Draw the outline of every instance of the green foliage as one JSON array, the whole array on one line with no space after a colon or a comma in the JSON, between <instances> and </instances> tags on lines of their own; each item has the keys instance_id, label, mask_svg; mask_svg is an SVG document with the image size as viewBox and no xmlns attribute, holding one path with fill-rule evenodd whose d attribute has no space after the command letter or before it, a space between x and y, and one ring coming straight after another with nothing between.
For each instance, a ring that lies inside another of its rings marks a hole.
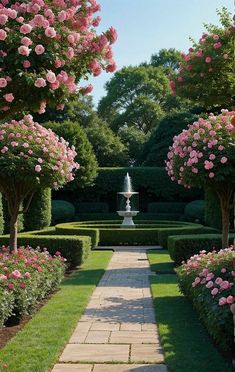
<instances>
[{"instance_id":1,"label":"green foliage","mask_svg":"<svg viewBox=\"0 0 235 372\"><path fill-rule=\"evenodd\" d=\"M164 248L168 248L168 237L172 235L181 235L197 233L198 232L199 233L202 231L203 227L202 225L198 224L188 224L188 225L176 227L171 227L167 228L159 229L158 236L159 240L159 244Z\"/></svg>"},{"instance_id":2,"label":"green foliage","mask_svg":"<svg viewBox=\"0 0 235 372\"><path fill-rule=\"evenodd\" d=\"M2 234L4 230L4 223L3 208L3 203L2 196L0 193L0 234Z\"/></svg>"},{"instance_id":3,"label":"green foliage","mask_svg":"<svg viewBox=\"0 0 235 372\"><path fill-rule=\"evenodd\" d=\"M191 234L191 232L186 232L181 236L169 236L168 241L168 250L171 257L175 262L178 266L182 261L185 261L191 257L192 255L197 254L201 251L204 250L208 252L212 251L213 249L220 250L222 247L222 238L220 234L216 233L215 229L211 228L211 232L204 229L199 232L195 234ZM230 239L231 244L234 237L235 239L235 234L231 234Z\"/></svg>"},{"instance_id":4,"label":"green foliage","mask_svg":"<svg viewBox=\"0 0 235 372\"><path fill-rule=\"evenodd\" d=\"M140 154L142 153L145 144L149 137L149 135L146 135L144 132L137 128L133 127L126 127L121 129L119 132L119 135L121 139L123 144L125 145L128 157L128 161L130 165L132 164L139 163Z\"/></svg>"},{"instance_id":5,"label":"green foliage","mask_svg":"<svg viewBox=\"0 0 235 372\"><path fill-rule=\"evenodd\" d=\"M176 213L183 214L186 203L180 202L165 202L163 203L157 202L153 203L149 203L148 206L148 212L153 213L167 213L165 214L172 213Z\"/></svg>"},{"instance_id":6,"label":"green foliage","mask_svg":"<svg viewBox=\"0 0 235 372\"><path fill-rule=\"evenodd\" d=\"M199 118L198 116L190 112L178 112L176 113L171 113L165 116L159 123L153 131L150 138L146 143L144 147L142 156L143 164L147 166L165 166L165 161L167 158L167 154L169 150L169 147L172 143L174 136L182 132L183 129L186 129L187 125L192 123Z\"/></svg>"},{"instance_id":7,"label":"green foliage","mask_svg":"<svg viewBox=\"0 0 235 372\"><path fill-rule=\"evenodd\" d=\"M75 207L70 203L66 201L62 200L52 200L52 223L53 225L60 222L68 222L72 220L73 220L75 213Z\"/></svg>"},{"instance_id":8,"label":"green foliage","mask_svg":"<svg viewBox=\"0 0 235 372\"><path fill-rule=\"evenodd\" d=\"M92 247L93 248L97 247L100 241L99 230L94 228L86 228L86 226L77 228L76 223L68 223L66 224L59 224L55 226L56 232L59 235L73 235L86 236L90 237L91 241Z\"/></svg>"},{"instance_id":9,"label":"green foliage","mask_svg":"<svg viewBox=\"0 0 235 372\"><path fill-rule=\"evenodd\" d=\"M110 123L110 113L111 115L111 126L117 133L120 128L128 126L133 126L138 128L146 133L153 127L155 122L163 116L164 112L162 107L167 98L170 94L169 87L169 81L164 72L163 69L154 67L149 65L145 66L141 66L133 67L131 66L123 68L114 74L114 76L106 85L107 95L100 100L98 110L99 114Z\"/></svg>"},{"instance_id":10,"label":"green foliage","mask_svg":"<svg viewBox=\"0 0 235 372\"><path fill-rule=\"evenodd\" d=\"M210 188L205 188L205 224L209 226L213 227L219 230L223 229L222 228L222 219L220 203L217 193Z\"/></svg>"},{"instance_id":11,"label":"green foliage","mask_svg":"<svg viewBox=\"0 0 235 372\"><path fill-rule=\"evenodd\" d=\"M182 59L181 52L175 49L176 48L165 49L166 48L159 50L159 52L155 54L152 55L151 58L150 64L155 67L163 66L167 73L172 72L174 72L179 66L179 62L183 60Z\"/></svg>"},{"instance_id":12,"label":"green foliage","mask_svg":"<svg viewBox=\"0 0 235 372\"><path fill-rule=\"evenodd\" d=\"M77 213L83 213L87 214L98 213L108 213L109 208L107 203L101 202L76 202L75 200L74 204L76 212Z\"/></svg>"},{"instance_id":13,"label":"green foliage","mask_svg":"<svg viewBox=\"0 0 235 372\"><path fill-rule=\"evenodd\" d=\"M205 201L203 200L196 200L187 204L184 211L185 216L185 220L188 221L195 222L204 223L205 217Z\"/></svg>"},{"instance_id":14,"label":"green foliage","mask_svg":"<svg viewBox=\"0 0 235 372\"><path fill-rule=\"evenodd\" d=\"M8 209L8 205L7 201L3 195L2 198L2 205L4 224L4 234L8 234L10 230L10 217ZM18 215L18 222L17 220L18 226L18 231L22 231L24 228L24 214L22 213ZM8 241L8 243L7 246L9 243Z\"/></svg>"},{"instance_id":15,"label":"green foliage","mask_svg":"<svg viewBox=\"0 0 235 372\"><path fill-rule=\"evenodd\" d=\"M9 290L2 287L0 287L0 329L2 328L4 324L10 317L13 313L14 305L15 300L13 292L10 292Z\"/></svg>"},{"instance_id":16,"label":"green foliage","mask_svg":"<svg viewBox=\"0 0 235 372\"><path fill-rule=\"evenodd\" d=\"M137 222L135 223L138 224L139 220L159 220L176 221L180 220L181 221L183 216L179 213L140 213L133 219ZM122 222L122 218L118 216L116 212L113 213L80 213L75 216L74 221L84 221L105 220L115 220L120 223Z\"/></svg>"},{"instance_id":17,"label":"green foliage","mask_svg":"<svg viewBox=\"0 0 235 372\"><path fill-rule=\"evenodd\" d=\"M87 136L94 149L99 166L122 166L128 164L128 158L125 145L121 142L121 138L116 134L112 130L107 124L106 122L102 120L95 116L84 129L85 129Z\"/></svg>"},{"instance_id":18,"label":"green foliage","mask_svg":"<svg viewBox=\"0 0 235 372\"><path fill-rule=\"evenodd\" d=\"M69 142L70 146L74 145L77 155L75 161L80 164L80 168L75 176L75 180L66 186L69 190L74 189L78 187L82 188L93 184L93 182L96 176L97 168L97 163L95 154L93 149L91 145L83 128L79 124L78 122L74 122L67 120L69 121L63 121L63 125L59 122L50 122L43 125L47 128L51 128L58 136L62 137Z\"/></svg>"},{"instance_id":19,"label":"green foliage","mask_svg":"<svg viewBox=\"0 0 235 372\"><path fill-rule=\"evenodd\" d=\"M42 189L36 192L33 197L32 201L28 210L24 215L24 228L26 231L35 230L39 230L44 228L50 226L51 222L51 189L49 188L45 188L47 189Z\"/></svg>"}]
</instances>

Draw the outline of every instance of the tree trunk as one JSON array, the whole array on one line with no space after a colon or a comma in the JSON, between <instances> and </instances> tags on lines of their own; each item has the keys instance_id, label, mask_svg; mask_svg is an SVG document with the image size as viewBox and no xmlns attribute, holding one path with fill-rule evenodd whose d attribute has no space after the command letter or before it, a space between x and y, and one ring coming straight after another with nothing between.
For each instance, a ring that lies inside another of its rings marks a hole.
<instances>
[{"instance_id":1,"label":"tree trunk","mask_svg":"<svg viewBox=\"0 0 235 372\"><path fill-rule=\"evenodd\" d=\"M216 190L220 201L222 216L222 247L223 249L228 247L229 245L229 241L230 221L230 214L232 202L232 198L234 189L234 187L230 185L223 185L222 187Z\"/></svg>"},{"instance_id":2,"label":"tree trunk","mask_svg":"<svg viewBox=\"0 0 235 372\"><path fill-rule=\"evenodd\" d=\"M18 221L18 214L14 215L12 215L10 221L10 250L15 252L16 254L17 250L17 239Z\"/></svg>"}]
</instances>

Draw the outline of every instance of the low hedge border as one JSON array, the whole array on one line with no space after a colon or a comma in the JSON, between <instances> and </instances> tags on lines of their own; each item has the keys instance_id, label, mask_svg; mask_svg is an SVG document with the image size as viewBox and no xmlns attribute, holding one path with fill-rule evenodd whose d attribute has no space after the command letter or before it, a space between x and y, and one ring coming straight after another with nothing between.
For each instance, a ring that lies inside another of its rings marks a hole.
<instances>
[{"instance_id":1,"label":"low hedge border","mask_svg":"<svg viewBox=\"0 0 235 372\"><path fill-rule=\"evenodd\" d=\"M48 235L33 235L33 232L29 233L19 234L18 239L18 244L22 246L30 245L33 249L38 247L42 248L46 247L50 254L52 255L59 251L60 251L62 256L67 259L68 266L71 268L74 268L82 264L88 256L90 252L91 248L91 238L88 236L76 236L54 235L50 235L48 231ZM0 245L9 245L9 236L5 235L6 236L0 236Z\"/></svg>"},{"instance_id":2,"label":"low hedge border","mask_svg":"<svg viewBox=\"0 0 235 372\"><path fill-rule=\"evenodd\" d=\"M142 220L165 220L170 221L174 220L180 221L184 218L183 213L139 213L134 219L135 221ZM120 222L121 224L122 219L118 216L116 212L114 213L77 213L74 219L75 222L83 221L100 220L115 220Z\"/></svg>"},{"instance_id":3,"label":"low hedge border","mask_svg":"<svg viewBox=\"0 0 235 372\"><path fill-rule=\"evenodd\" d=\"M93 244L95 239L97 244L98 240L97 236L99 232L99 244L108 246L113 245L123 245L127 244L140 245L159 245L159 231L169 230L175 234L178 230L185 233L189 230L194 232L201 229L203 225L189 224L191 223L172 221L173 222L165 221L145 221L138 221L140 227L134 228L120 228L120 225L117 225L116 221L100 221L98 224L97 221L92 222L70 223L56 225L55 227L57 234L74 235L81 235L85 234L94 237Z\"/></svg>"},{"instance_id":4,"label":"low hedge border","mask_svg":"<svg viewBox=\"0 0 235 372\"><path fill-rule=\"evenodd\" d=\"M198 254L202 249L208 252L213 250L213 248L217 250L221 249L221 234L199 234L195 235L195 234L176 236L172 236L168 237L168 249L170 256L175 262L178 266L182 261L186 261L189 258L195 254ZM232 244L233 240L235 237L235 233L230 235L230 243Z\"/></svg>"}]
</instances>

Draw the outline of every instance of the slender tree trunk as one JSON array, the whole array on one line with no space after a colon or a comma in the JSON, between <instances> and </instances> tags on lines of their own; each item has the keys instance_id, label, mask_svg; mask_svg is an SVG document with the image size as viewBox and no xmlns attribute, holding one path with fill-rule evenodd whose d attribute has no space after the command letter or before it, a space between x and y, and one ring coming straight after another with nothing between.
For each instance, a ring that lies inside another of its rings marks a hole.
<instances>
[{"instance_id":1,"label":"slender tree trunk","mask_svg":"<svg viewBox=\"0 0 235 372\"><path fill-rule=\"evenodd\" d=\"M229 241L230 221L230 215L232 199L234 187L230 185L223 185L222 187L216 190L220 201L221 210L222 214L222 247L223 249L228 247L229 245Z\"/></svg>"},{"instance_id":2,"label":"slender tree trunk","mask_svg":"<svg viewBox=\"0 0 235 372\"><path fill-rule=\"evenodd\" d=\"M10 221L10 250L12 251L17 252L17 239L18 221L18 212L16 215L12 215Z\"/></svg>"}]
</instances>

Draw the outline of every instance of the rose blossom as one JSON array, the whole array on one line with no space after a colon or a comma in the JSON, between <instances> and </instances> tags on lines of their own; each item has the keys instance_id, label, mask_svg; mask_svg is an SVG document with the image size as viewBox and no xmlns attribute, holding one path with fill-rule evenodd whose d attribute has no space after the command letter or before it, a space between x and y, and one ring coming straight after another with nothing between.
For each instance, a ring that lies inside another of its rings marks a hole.
<instances>
[{"instance_id":1,"label":"rose blossom","mask_svg":"<svg viewBox=\"0 0 235 372\"><path fill-rule=\"evenodd\" d=\"M48 71L47 75L46 73L46 80L51 83L55 83L56 79L56 75L51 71Z\"/></svg>"},{"instance_id":2,"label":"rose blossom","mask_svg":"<svg viewBox=\"0 0 235 372\"><path fill-rule=\"evenodd\" d=\"M27 34L31 32L32 30L32 26L29 24L23 24L20 28L20 33Z\"/></svg>"},{"instance_id":3,"label":"rose blossom","mask_svg":"<svg viewBox=\"0 0 235 372\"><path fill-rule=\"evenodd\" d=\"M26 56L29 56L30 52L30 49L26 46L22 45L24 46L20 46L18 49L19 54Z\"/></svg>"},{"instance_id":4,"label":"rose blossom","mask_svg":"<svg viewBox=\"0 0 235 372\"><path fill-rule=\"evenodd\" d=\"M12 93L8 93L3 96L7 102L12 102L14 99L14 95Z\"/></svg>"},{"instance_id":5,"label":"rose blossom","mask_svg":"<svg viewBox=\"0 0 235 372\"><path fill-rule=\"evenodd\" d=\"M37 88L45 87L46 86L46 82L45 79L41 78L37 78L34 84Z\"/></svg>"},{"instance_id":6,"label":"rose blossom","mask_svg":"<svg viewBox=\"0 0 235 372\"><path fill-rule=\"evenodd\" d=\"M48 27L47 29L46 27L45 34L46 36L52 38L54 38L56 36L56 32L54 28L52 27Z\"/></svg>"},{"instance_id":7,"label":"rose blossom","mask_svg":"<svg viewBox=\"0 0 235 372\"><path fill-rule=\"evenodd\" d=\"M40 55L44 53L45 51L45 49L43 45L39 44L37 45L36 45L35 49L35 53L38 55Z\"/></svg>"},{"instance_id":8,"label":"rose blossom","mask_svg":"<svg viewBox=\"0 0 235 372\"><path fill-rule=\"evenodd\" d=\"M0 29L0 40L3 41L6 39L7 35L6 31L2 29Z\"/></svg>"}]
</instances>

